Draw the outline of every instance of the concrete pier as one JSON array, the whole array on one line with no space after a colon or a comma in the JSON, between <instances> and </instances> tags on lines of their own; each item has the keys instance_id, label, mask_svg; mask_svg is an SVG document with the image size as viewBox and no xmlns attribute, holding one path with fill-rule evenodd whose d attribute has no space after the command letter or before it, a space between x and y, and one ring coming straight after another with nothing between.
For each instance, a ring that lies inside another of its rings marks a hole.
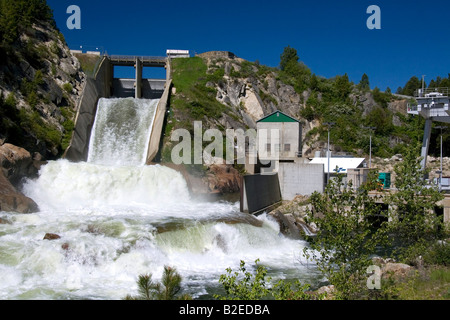
<instances>
[{"instance_id":1,"label":"concrete pier","mask_svg":"<svg viewBox=\"0 0 450 320\"><path fill-rule=\"evenodd\" d=\"M136 99L140 99L142 96L142 82L143 66L142 61L138 58L136 58L135 68L136 70L135 90L135 97Z\"/></svg>"}]
</instances>

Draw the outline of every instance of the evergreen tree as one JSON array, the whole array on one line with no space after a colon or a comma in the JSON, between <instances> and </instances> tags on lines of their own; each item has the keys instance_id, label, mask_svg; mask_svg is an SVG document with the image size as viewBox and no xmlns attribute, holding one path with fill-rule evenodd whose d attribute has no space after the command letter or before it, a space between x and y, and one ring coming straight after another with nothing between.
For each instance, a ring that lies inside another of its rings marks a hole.
<instances>
[{"instance_id":1,"label":"evergreen tree","mask_svg":"<svg viewBox=\"0 0 450 320\"><path fill-rule=\"evenodd\" d=\"M346 73L342 76L337 76L334 83L334 87L335 97L336 97L342 102L344 102L348 97L352 90L352 84L349 80L347 73Z\"/></svg>"},{"instance_id":2,"label":"evergreen tree","mask_svg":"<svg viewBox=\"0 0 450 320\"><path fill-rule=\"evenodd\" d=\"M369 79L368 75L365 72L362 77L358 86L359 86L359 89L363 91L370 90L370 86Z\"/></svg>"},{"instance_id":3,"label":"evergreen tree","mask_svg":"<svg viewBox=\"0 0 450 320\"><path fill-rule=\"evenodd\" d=\"M164 270L163 277L161 282L153 282L151 274L140 275L137 282L138 286L138 296L134 296L128 295L123 299L127 300L191 300L192 298L190 295L186 294L178 296L181 290L181 286L180 286L182 279L178 272L177 272L175 268L164 266Z\"/></svg>"},{"instance_id":4,"label":"evergreen tree","mask_svg":"<svg viewBox=\"0 0 450 320\"><path fill-rule=\"evenodd\" d=\"M295 65L298 63L299 57L297 53L297 50L288 46L289 47L285 47L283 53L281 54L280 61L280 68L283 72L284 71L290 66Z\"/></svg>"},{"instance_id":5,"label":"evergreen tree","mask_svg":"<svg viewBox=\"0 0 450 320\"><path fill-rule=\"evenodd\" d=\"M419 80L419 78L415 76L414 76L410 78L410 79L402 90L402 94L405 95L410 96L414 96L414 94L416 90L421 88L422 86L421 80Z\"/></svg>"},{"instance_id":6,"label":"evergreen tree","mask_svg":"<svg viewBox=\"0 0 450 320\"><path fill-rule=\"evenodd\" d=\"M390 96L392 95L392 91L391 91L390 87L387 87L385 91L386 94Z\"/></svg>"}]
</instances>

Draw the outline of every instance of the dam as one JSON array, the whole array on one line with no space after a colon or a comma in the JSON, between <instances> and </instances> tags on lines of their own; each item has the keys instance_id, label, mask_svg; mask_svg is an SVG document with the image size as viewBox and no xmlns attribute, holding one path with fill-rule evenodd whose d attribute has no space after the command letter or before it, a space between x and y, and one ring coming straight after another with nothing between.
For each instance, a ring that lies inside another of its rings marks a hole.
<instances>
[{"instance_id":1,"label":"dam","mask_svg":"<svg viewBox=\"0 0 450 320\"><path fill-rule=\"evenodd\" d=\"M101 99L116 98L129 98L149 100L158 100L153 116L151 124L151 131L147 140L148 145L145 163L149 164L153 161L159 150L160 140L166 112L168 105L171 86L172 83L170 75L170 59L165 57L135 56L110 56L104 55L101 59L96 72L92 77L88 77L81 97L79 101L78 110L75 121L75 129L70 144L63 157L68 160L76 162L88 160L89 143L96 116L99 103ZM166 79L143 79L143 67L160 68L166 68ZM126 79L116 78L114 74L114 66L130 66L135 68L135 75L134 79Z\"/></svg>"}]
</instances>

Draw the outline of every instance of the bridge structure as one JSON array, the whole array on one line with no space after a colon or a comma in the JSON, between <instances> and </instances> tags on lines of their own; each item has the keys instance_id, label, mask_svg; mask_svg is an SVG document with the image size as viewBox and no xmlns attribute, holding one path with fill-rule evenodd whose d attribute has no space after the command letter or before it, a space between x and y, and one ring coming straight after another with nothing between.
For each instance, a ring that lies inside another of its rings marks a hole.
<instances>
[{"instance_id":1,"label":"bridge structure","mask_svg":"<svg viewBox=\"0 0 450 320\"><path fill-rule=\"evenodd\" d=\"M414 96L411 100L415 101L408 103L407 110L408 114L419 115L425 119L425 124L423 140L421 151L422 162L421 163L422 169L425 169L430 142L432 125L433 121L446 123L450 123L450 112L449 108L450 100L450 92L449 88L426 88L415 90Z\"/></svg>"},{"instance_id":2,"label":"bridge structure","mask_svg":"<svg viewBox=\"0 0 450 320\"><path fill-rule=\"evenodd\" d=\"M110 56L104 56L108 61L111 70L112 84L111 82L112 95L119 97L128 97L133 96L138 99L141 98L156 98L162 94L164 90L164 84L169 75L167 74L168 66L168 57L150 56L116 55L112 55ZM143 79L143 67L147 67L166 68L166 79ZM131 66L135 68L135 79L116 79L114 76L114 66Z\"/></svg>"}]
</instances>

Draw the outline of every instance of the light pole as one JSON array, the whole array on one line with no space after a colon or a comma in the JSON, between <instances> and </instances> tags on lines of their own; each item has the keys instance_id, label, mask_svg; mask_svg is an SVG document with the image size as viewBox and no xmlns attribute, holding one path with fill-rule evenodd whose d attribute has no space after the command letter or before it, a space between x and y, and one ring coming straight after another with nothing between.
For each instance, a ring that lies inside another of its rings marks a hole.
<instances>
[{"instance_id":1,"label":"light pole","mask_svg":"<svg viewBox=\"0 0 450 320\"><path fill-rule=\"evenodd\" d=\"M374 129L375 131L376 127L364 127L364 129L366 129L370 130L370 137L369 154L369 169L371 169L371 160L372 156L371 158L372 148L372 134Z\"/></svg>"},{"instance_id":2,"label":"light pole","mask_svg":"<svg viewBox=\"0 0 450 320\"><path fill-rule=\"evenodd\" d=\"M441 130L440 139L440 165L439 178L439 182L438 187L439 185L439 191L441 191L442 187L442 180L443 162L443 143L442 130L446 128L445 126L436 126L435 128L439 129Z\"/></svg>"},{"instance_id":3,"label":"light pole","mask_svg":"<svg viewBox=\"0 0 450 320\"><path fill-rule=\"evenodd\" d=\"M328 129L328 135L327 152L327 160L328 164L327 169L328 167L327 174L327 184L329 183L330 175L330 127L334 125L336 123L332 122L326 122L325 125L327 125Z\"/></svg>"}]
</instances>

